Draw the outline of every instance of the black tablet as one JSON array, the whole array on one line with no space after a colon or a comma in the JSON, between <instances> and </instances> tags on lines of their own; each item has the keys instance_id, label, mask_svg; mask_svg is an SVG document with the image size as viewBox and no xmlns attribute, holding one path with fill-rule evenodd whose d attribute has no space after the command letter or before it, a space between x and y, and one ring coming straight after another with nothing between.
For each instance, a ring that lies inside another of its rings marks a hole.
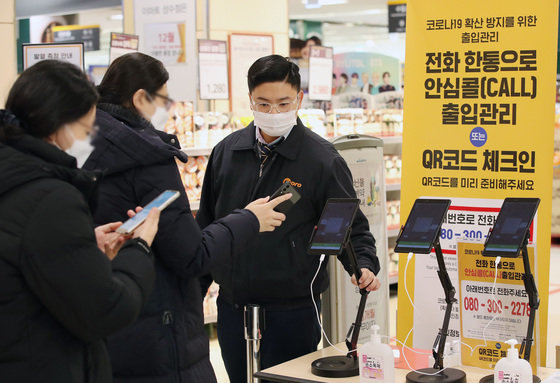
<instances>
[{"instance_id":1,"label":"black tablet","mask_svg":"<svg viewBox=\"0 0 560 383\"><path fill-rule=\"evenodd\" d=\"M328 255L339 255L342 251L346 240L350 232L353 221L359 206L359 199L342 198L344 199L331 198L327 200L316 229L310 241L308 249L308 254L312 254L319 255L323 254Z\"/></svg>"},{"instance_id":2,"label":"black tablet","mask_svg":"<svg viewBox=\"0 0 560 383\"><path fill-rule=\"evenodd\" d=\"M503 203L493 228L489 235L484 247L482 254L486 256L517 257L527 235L529 231L531 223L536 213L540 200L539 198L506 198Z\"/></svg>"},{"instance_id":3,"label":"black tablet","mask_svg":"<svg viewBox=\"0 0 560 383\"><path fill-rule=\"evenodd\" d=\"M395 252L400 253L407 253L411 252L425 254L429 254L438 235L439 235L441 226L451 202L449 199L417 199L412 208L405 224L397 240L395 248Z\"/></svg>"}]
</instances>

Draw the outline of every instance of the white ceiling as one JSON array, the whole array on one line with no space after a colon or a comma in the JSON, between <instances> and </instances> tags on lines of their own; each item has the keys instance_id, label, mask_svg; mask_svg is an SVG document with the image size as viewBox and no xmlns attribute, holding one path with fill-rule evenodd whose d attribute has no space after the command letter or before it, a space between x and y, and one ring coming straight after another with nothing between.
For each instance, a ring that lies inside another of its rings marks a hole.
<instances>
[{"instance_id":1,"label":"white ceiling","mask_svg":"<svg viewBox=\"0 0 560 383\"><path fill-rule=\"evenodd\" d=\"M347 23L366 24L372 26L382 26L387 27L387 0L349 0L344 4L326 5L319 8L307 9L304 4L304 0L288 0L288 7L290 19L301 20L310 20L328 22Z\"/></svg>"},{"instance_id":2,"label":"white ceiling","mask_svg":"<svg viewBox=\"0 0 560 383\"><path fill-rule=\"evenodd\" d=\"M306 9L303 0L288 0L289 16L291 20L322 21L323 45L333 47L335 53L350 52L374 52L393 56L404 62L405 50L405 33L388 33L388 10L387 0L347 0L347 4L326 5L316 9Z\"/></svg>"}]
</instances>

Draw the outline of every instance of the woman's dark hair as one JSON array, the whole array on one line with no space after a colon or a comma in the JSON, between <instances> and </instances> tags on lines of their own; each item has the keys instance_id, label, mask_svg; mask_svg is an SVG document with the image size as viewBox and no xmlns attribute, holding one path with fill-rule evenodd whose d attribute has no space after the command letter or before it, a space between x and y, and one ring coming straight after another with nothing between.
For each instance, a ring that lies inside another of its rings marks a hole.
<instances>
[{"instance_id":1,"label":"woman's dark hair","mask_svg":"<svg viewBox=\"0 0 560 383\"><path fill-rule=\"evenodd\" d=\"M306 45L308 41L312 41L316 44L314 45L321 46L322 44L322 42L320 38L316 36L312 36L305 40Z\"/></svg>"},{"instance_id":2,"label":"woman's dark hair","mask_svg":"<svg viewBox=\"0 0 560 383\"><path fill-rule=\"evenodd\" d=\"M67 123L77 120L86 114L97 103L98 95L95 87L88 79L81 69L71 63L53 60L46 60L38 63L25 70L14 83L9 93L6 103L7 110L0 112L0 141L15 138L26 133L38 138L44 138L50 135Z\"/></svg>"},{"instance_id":3,"label":"woman's dark hair","mask_svg":"<svg viewBox=\"0 0 560 383\"><path fill-rule=\"evenodd\" d=\"M156 93L169 79L169 75L162 62L146 54L136 52L123 55L112 62L104 76L102 81L98 87L100 95L100 102L115 104L135 110L132 102L133 96L139 89L143 89L150 94Z\"/></svg>"},{"instance_id":4,"label":"woman's dark hair","mask_svg":"<svg viewBox=\"0 0 560 383\"><path fill-rule=\"evenodd\" d=\"M279 55L268 55L270 56L261 57L252 64L248 71L248 86L250 93L258 86L264 83L271 82L286 82L299 92L301 89L301 80L298 66L287 58Z\"/></svg>"}]
</instances>

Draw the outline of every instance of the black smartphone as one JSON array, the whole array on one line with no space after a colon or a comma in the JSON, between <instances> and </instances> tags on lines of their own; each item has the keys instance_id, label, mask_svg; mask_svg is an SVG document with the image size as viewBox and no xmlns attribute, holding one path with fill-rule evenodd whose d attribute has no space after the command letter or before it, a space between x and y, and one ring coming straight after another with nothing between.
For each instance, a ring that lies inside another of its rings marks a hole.
<instances>
[{"instance_id":1,"label":"black smartphone","mask_svg":"<svg viewBox=\"0 0 560 383\"><path fill-rule=\"evenodd\" d=\"M293 196L288 200L283 202L276 206L274 210L281 213L286 214L301 198L299 192L293 187L289 181L286 181L271 195L270 200L272 200L282 195L288 194L289 192Z\"/></svg>"}]
</instances>

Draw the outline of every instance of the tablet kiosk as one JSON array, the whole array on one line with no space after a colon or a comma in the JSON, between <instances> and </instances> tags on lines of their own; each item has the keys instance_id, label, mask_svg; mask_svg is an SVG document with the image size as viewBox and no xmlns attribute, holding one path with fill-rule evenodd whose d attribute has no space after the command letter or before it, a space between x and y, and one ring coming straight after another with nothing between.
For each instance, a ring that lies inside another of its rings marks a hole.
<instances>
[{"instance_id":1,"label":"tablet kiosk","mask_svg":"<svg viewBox=\"0 0 560 383\"><path fill-rule=\"evenodd\" d=\"M327 201L309 244L308 250L308 254L317 255L339 255L344 248L345 244L350 232L351 226L359 206L359 199L338 199L332 198Z\"/></svg>"},{"instance_id":2,"label":"tablet kiosk","mask_svg":"<svg viewBox=\"0 0 560 383\"><path fill-rule=\"evenodd\" d=\"M519 351L520 356L529 362L533 340L533 336L536 313L540 305L540 301L535 280L530 268L527 246L530 235L530 227L540 202L540 198L505 198L493 228L488 236L482 252L482 256L501 257L518 257L521 252L523 261L524 273L522 277L527 295L530 309L526 335L521 344ZM489 383L494 381L494 375L488 375L480 380L481 383ZM533 383L539 383L541 378L533 374Z\"/></svg>"},{"instance_id":3,"label":"tablet kiosk","mask_svg":"<svg viewBox=\"0 0 560 383\"><path fill-rule=\"evenodd\" d=\"M416 253L429 254L440 232L442 223L451 201L447 199L417 199L413 206L406 222L397 240L395 248L396 253Z\"/></svg>"},{"instance_id":4,"label":"tablet kiosk","mask_svg":"<svg viewBox=\"0 0 560 383\"><path fill-rule=\"evenodd\" d=\"M357 259L350 238L352 224L359 207L359 199L346 198L342 199L332 198L327 200L326 204L308 245L308 254L317 255L339 255L346 249L352 271L356 276L357 281L361 276L361 271L357 263ZM355 320L348 332L345 343L348 349L348 354L320 358L312 362L311 368L312 374L323 377L341 378L359 375L359 365L357 351L357 344L368 294L367 289L360 289L360 301Z\"/></svg>"},{"instance_id":5,"label":"tablet kiosk","mask_svg":"<svg viewBox=\"0 0 560 383\"><path fill-rule=\"evenodd\" d=\"M540 200L537 198L506 198L503 203L493 228L488 237L482 254L485 256L517 257L524 244L525 239L529 233L530 226L536 213Z\"/></svg>"},{"instance_id":6,"label":"tablet kiosk","mask_svg":"<svg viewBox=\"0 0 560 383\"><path fill-rule=\"evenodd\" d=\"M433 368L426 368L413 371L407 374L406 383L466 383L466 374L461 370L454 368L444 367L444 351L453 304L458 302L455 296L456 292L447 271L439 239L441 228L451 201L447 199L416 199L407 220L396 241L395 252L400 253L412 253L429 254L433 247L435 252L438 265L438 276L442 285L445 295L446 308L442 326L439 331L432 349L434 360Z\"/></svg>"}]
</instances>

